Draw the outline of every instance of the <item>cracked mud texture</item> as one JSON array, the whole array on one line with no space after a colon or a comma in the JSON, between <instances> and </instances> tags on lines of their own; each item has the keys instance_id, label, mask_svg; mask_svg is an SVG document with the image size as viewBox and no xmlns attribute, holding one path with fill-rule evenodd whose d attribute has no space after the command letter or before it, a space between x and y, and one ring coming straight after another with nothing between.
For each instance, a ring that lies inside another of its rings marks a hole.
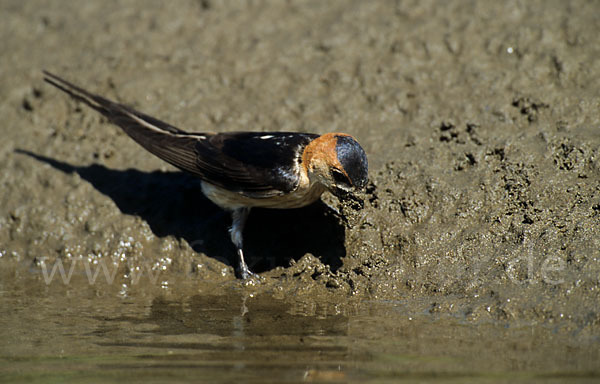
<instances>
[{"instance_id":1,"label":"cracked mud texture","mask_svg":"<svg viewBox=\"0 0 600 384\"><path fill-rule=\"evenodd\" d=\"M189 285L237 284L231 266L236 258L228 237L229 216L202 197L196 181L152 156L96 113L43 83L40 70L47 69L97 93L127 104L188 131L284 130L322 133L340 130L354 135L367 151L371 168L364 209L340 205L334 197L324 196L326 203L291 211L252 211L245 234L249 264L266 279L256 290L315 301L376 300L409 302L409 313L436 317L446 315L477 324L527 324L575 333L586 342L598 342L600 321L600 86L599 3L586 1L470 2L401 1L297 2L180 2L177 7L154 1L65 3L3 2L0 23L4 51L0 89L3 143L0 147L0 267L6 271L24 267L41 277L41 265L69 259L108 260L119 267L118 283L131 287L131 271L149 266L161 271L161 282L186 281Z\"/></svg>"}]
</instances>

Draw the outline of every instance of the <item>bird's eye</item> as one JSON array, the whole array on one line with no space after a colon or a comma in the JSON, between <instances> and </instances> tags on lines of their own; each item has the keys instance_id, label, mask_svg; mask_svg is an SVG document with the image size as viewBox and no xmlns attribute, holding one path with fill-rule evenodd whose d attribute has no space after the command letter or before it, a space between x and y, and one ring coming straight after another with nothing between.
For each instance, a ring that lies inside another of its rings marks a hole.
<instances>
[{"instance_id":1,"label":"bird's eye","mask_svg":"<svg viewBox=\"0 0 600 384\"><path fill-rule=\"evenodd\" d=\"M334 168L332 171L332 176L337 186L338 185L350 187L351 187L351 184L348 178L344 173L339 170Z\"/></svg>"}]
</instances>

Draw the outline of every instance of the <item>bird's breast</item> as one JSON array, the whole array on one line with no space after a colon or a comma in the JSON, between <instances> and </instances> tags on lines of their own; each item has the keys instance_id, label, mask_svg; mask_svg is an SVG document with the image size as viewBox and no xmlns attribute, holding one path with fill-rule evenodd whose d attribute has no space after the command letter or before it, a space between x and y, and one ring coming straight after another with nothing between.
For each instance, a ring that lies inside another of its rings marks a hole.
<instances>
[{"instance_id":1,"label":"bird's breast","mask_svg":"<svg viewBox=\"0 0 600 384\"><path fill-rule=\"evenodd\" d=\"M245 207L254 207L280 209L286 209L299 208L311 204L320 198L325 189L323 185L316 183L305 186L301 184L297 189L289 193L266 197L261 197L249 196L239 192L231 191L227 190L202 180L202 190L206 197L219 206L225 209L233 209Z\"/></svg>"}]
</instances>

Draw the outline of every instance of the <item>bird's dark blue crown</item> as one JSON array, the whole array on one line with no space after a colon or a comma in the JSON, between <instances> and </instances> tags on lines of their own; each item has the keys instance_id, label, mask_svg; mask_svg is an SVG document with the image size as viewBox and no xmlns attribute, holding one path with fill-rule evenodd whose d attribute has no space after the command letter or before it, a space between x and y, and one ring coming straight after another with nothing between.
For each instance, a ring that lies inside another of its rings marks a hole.
<instances>
[{"instance_id":1,"label":"bird's dark blue crown","mask_svg":"<svg viewBox=\"0 0 600 384\"><path fill-rule=\"evenodd\" d=\"M368 183L368 163L366 154L364 150L356 140L350 136L341 136L337 136L336 148L337 158L350 178L353 186L358 188L362 188Z\"/></svg>"}]
</instances>

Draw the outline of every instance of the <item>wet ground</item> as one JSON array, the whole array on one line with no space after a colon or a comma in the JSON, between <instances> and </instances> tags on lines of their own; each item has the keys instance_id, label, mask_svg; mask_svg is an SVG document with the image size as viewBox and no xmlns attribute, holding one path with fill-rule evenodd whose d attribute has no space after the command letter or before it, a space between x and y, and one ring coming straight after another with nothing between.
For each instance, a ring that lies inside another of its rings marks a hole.
<instances>
[{"instance_id":1,"label":"wet ground","mask_svg":"<svg viewBox=\"0 0 600 384\"><path fill-rule=\"evenodd\" d=\"M2 50L0 177L0 376L8 381L189 381L222 382L473 381L595 381L600 377L600 45L600 4L587 1L470 2L384 1L222 2L36 2L4 1L0 15ZM236 281L231 266L236 257L227 235L228 216L201 196L197 181L153 157L102 118L43 83L40 70L48 69L93 91L128 104L189 131L283 130L317 132L343 131L354 135L367 151L371 168L364 209L341 205L332 197L300 211L252 211L245 234L249 265L264 278L260 285Z\"/></svg>"}]
</instances>

